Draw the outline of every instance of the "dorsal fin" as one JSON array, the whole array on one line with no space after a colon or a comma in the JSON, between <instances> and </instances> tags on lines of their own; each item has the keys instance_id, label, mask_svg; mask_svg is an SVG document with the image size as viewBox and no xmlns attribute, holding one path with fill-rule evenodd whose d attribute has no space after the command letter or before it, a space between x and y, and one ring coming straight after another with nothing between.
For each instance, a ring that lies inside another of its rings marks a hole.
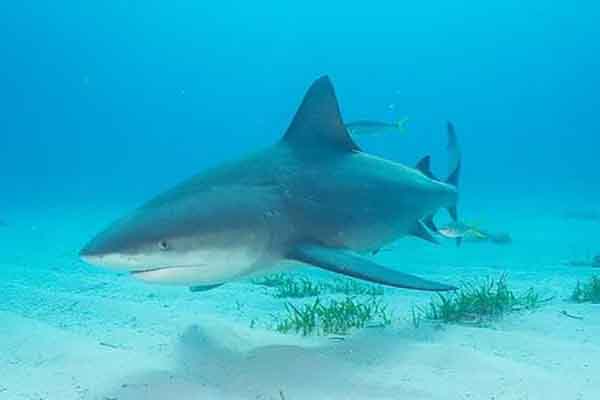
<instances>
[{"instance_id":1,"label":"dorsal fin","mask_svg":"<svg viewBox=\"0 0 600 400\"><path fill-rule=\"evenodd\" d=\"M425 156L418 162L415 168L431 179L437 180L437 179L433 174L431 170L431 157L429 156Z\"/></svg>"},{"instance_id":2,"label":"dorsal fin","mask_svg":"<svg viewBox=\"0 0 600 400\"><path fill-rule=\"evenodd\" d=\"M349 135L343 123L334 89L329 76L323 76L315 81L308 90L288 129L283 137L283 141L295 147L308 150L323 149L342 151L355 151L360 150Z\"/></svg>"}]
</instances>

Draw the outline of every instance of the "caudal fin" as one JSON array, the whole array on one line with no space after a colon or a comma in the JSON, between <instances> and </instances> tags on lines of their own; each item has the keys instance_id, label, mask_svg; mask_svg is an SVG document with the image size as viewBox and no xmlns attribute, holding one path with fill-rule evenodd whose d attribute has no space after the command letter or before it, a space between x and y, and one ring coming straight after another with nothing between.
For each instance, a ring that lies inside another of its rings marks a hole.
<instances>
[{"instance_id":1,"label":"caudal fin","mask_svg":"<svg viewBox=\"0 0 600 400\"><path fill-rule=\"evenodd\" d=\"M450 122L447 123L448 143L447 149L449 157L449 175L445 182L457 188L458 188L462 161L460 148L458 142L457 136L455 132L454 125ZM448 207L448 211L451 217L454 221L458 220L457 204Z\"/></svg>"},{"instance_id":2,"label":"caudal fin","mask_svg":"<svg viewBox=\"0 0 600 400\"><path fill-rule=\"evenodd\" d=\"M446 182L454 186L458 186L459 182L459 178L461 166L461 154L456 133L455 132L454 125L450 122L447 123L448 140L448 144L447 148L449 157L449 175Z\"/></svg>"}]
</instances>

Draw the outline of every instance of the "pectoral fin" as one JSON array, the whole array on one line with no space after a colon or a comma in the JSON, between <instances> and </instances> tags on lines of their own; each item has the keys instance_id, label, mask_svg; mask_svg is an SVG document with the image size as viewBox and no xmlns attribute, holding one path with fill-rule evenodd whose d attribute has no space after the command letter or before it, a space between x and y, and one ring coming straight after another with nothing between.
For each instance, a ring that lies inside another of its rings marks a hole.
<instances>
[{"instance_id":1,"label":"pectoral fin","mask_svg":"<svg viewBox=\"0 0 600 400\"><path fill-rule=\"evenodd\" d=\"M307 244L295 247L288 255L288 258L318 267L333 272L372 282L394 287L428 291L443 291L456 290L456 287L423 279L413 275L407 274L382 266L348 251L316 245Z\"/></svg>"}]
</instances>

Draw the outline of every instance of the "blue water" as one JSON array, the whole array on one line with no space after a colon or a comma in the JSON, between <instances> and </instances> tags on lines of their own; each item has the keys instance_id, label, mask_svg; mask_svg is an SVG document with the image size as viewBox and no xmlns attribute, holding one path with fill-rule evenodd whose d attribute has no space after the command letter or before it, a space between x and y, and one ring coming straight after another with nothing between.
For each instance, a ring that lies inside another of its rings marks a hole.
<instances>
[{"instance_id":1,"label":"blue water","mask_svg":"<svg viewBox=\"0 0 600 400\"><path fill-rule=\"evenodd\" d=\"M446 162L436 163L443 156L444 122L450 118L458 127L466 157L463 183L468 187L519 193L532 187L554 195L575 190L598 197L597 156L600 129L599 106L600 29L597 24L600 6L586 0L558 6L546 1L432 2L416 5L305 2L297 5L275 2L209 4L193 1L178 1L173 4L157 1L100 2L96 3L39 1L34 4L7 2L1 6L2 94L0 169L4 190L2 202L31 201L32 191L55 203L72 197L80 201L101 198L116 200L132 196L140 200L205 167L274 142L283 133L308 84L321 74L329 74L334 80L345 119L391 119L408 116L408 135L404 138L382 138L370 144L372 150L410 164L424 154L434 154L434 165L443 170Z\"/></svg>"},{"instance_id":2,"label":"blue water","mask_svg":"<svg viewBox=\"0 0 600 400\"><path fill-rule=\"evenodd\" d=\"M412 241L400 244L398 253L379 255L381 261L400 260L401 265L448 279L468 278L485 271L501 272L506 268L519 268L515 277L547 273L532 279L556 285L550 292L564 296L577 279L589 276L589 271L567 272L558 265L566 258L583 258L600 252L597 236L598 221L565 221L564 212L575 210L600 211L600 184L598 162L600 151L600 3L585 0L572 2L528 1L325 2L309 0L295 3L271 1L244 2L162 1L41 1L0 3L0 239L0 264L14 303L0 308L88 336L84 310L68 321L63 308L37 312L35 304L53 304L52 292L78 293L91 281L110 286L118 278L115 289L93 295L139 303L151 289L166 304L200 299L173 289L154 289L85 267L77 258L77 251L93 234L122 213L205 168L267 146L280 139L310 83L323 74L332 77L345 121L369 119L391 121L407 117L406 135L386 135L357 139L364 150L411 165L430 153L436 175L446 175L445 127L448 120L455 123L465 157L461 183L461 214L514 236L513 247L468 247L462 252L449 245L438 251ZM176 337L186 325L182 322L164 335ZM127 308L118 317L127 320L138 310ZM226 302L224 316L235 315L234 306ZM252 309L257 318L274 310ZM456 270L439 270L440 263L455 265ZM94 323L110 320L109 310ZM38 287L49 292L38 296Z\"/></svg>"}]
</instances>

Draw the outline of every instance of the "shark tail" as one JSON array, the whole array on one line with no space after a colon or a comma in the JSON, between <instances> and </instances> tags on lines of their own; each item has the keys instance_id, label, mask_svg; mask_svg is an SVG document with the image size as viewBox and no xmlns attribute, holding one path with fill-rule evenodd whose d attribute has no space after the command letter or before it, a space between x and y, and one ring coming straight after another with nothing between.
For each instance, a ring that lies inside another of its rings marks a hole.
<instances>
[{"instance_id":1,"label":"shark tail","mask_svg":"<svg viewBox=\"0 0 600 400\"><path fill-rule=\"evenodd\" d=\"M448 142L447 148L449 156L449 174L445 181L445 183L454 187L458 190L461 167L461 155L455 130L452 122L447 122ZM415 168L430 178L435 180L439 180L432 174L430 166L430 157L426 156L418 162ZM433 233L444 236L439 230L434 222L435 212L425 217L421 220L421 224ZM458 201L458 194L455 203L447 207L447 211L454 222L458 222L459 219L457 207ZM460 246L463 237L456 237L456 246ZM416 235L422 237L422 235Z\"/></svg>"},{"instance_id":2,"label":"shark tail","mask_svg":"<svg viewBox=\"0 0 600 400\"><path fill-rule=\"evenodd\" d=\"M447 122L448 144L447 148L449 156L449 175L446 181L446 183L453 186L458 190L462 159L460 149L454 127L452 122ZM451 218L455 221L458 221L458 212L457 208L458 198L457 196L457 203L447 208Z\"/></svg>"}]
</instances>

